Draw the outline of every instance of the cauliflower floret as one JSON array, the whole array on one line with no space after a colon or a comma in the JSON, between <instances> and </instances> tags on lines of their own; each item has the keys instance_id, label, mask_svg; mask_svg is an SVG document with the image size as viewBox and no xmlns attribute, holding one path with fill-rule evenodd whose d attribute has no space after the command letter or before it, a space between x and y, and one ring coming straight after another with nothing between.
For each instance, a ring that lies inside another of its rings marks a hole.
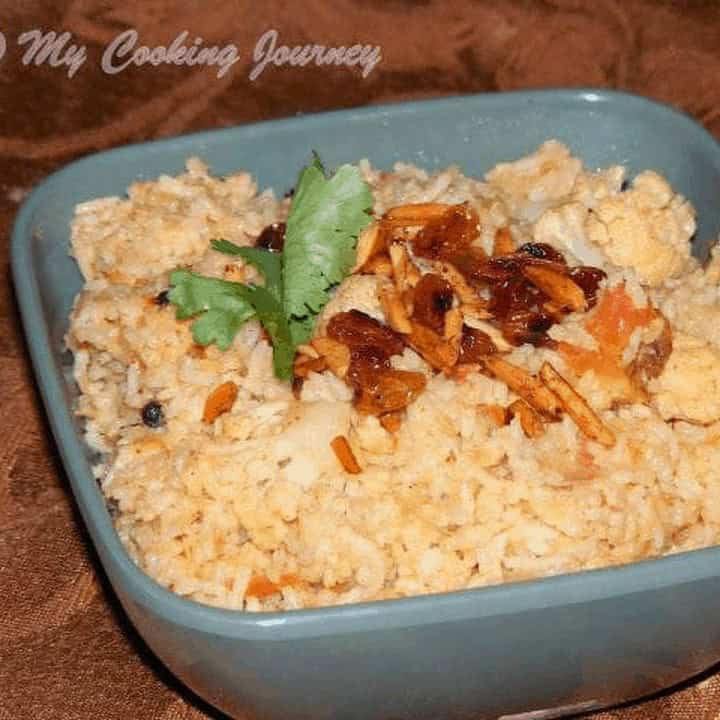
<instances>
[{"instance_id":1,"label":"cauliflower floret","mask_svg":"<svg viewBox=\"0 0 720 720\"><path fill-rule=\"evenodd\" d=\"M384 323L384 314L378 298L378 292L381 286L390 282L387 278L375 275L351 275L339 285L331 299L324 308L319 316L315 331L315 335L324 335L327 324L334 315L354 309L359 310Z\"/></svg>"},{"instance_id":2,"label":"cauliflower floret","mask_svg":"<svg viewBox=\"0 0 720 720\"><path fill-rule=\"evenodd\" d=\"M653 171L647 171L637 176L631 189L622 194L606 198L598 203L585 225L588 239L599 246L612 263L621 267L634 268L643 282L655 287L668 278L678 275L686 268L690 257L689 241L695 230L694 210L680 195L675 195L665 179Z\"/></svg>"},{"instance_id":3,"label":"cauliflower floret","mask_svg":"<svg viewBox=\"0 0 720 720\"><path fill-rule=\"evenodd\" d=\"M535 225L533 231L533 235L536 242L549 244L559 250L565 255L569 255L580 264L602 267L606 261L603 254L589 242L585 229L585 224L590 214L588 209L582 204L578 202L573 202L545 211Z\"/></svg>"},{"instance_id":4,"label":"cauliflower floret","mask_svg":"<svg viewBox=\"0 0 720 720\"><path fill-rule=\"evenodd\" d=\"M720 265L714 258L705 270L699 268L667 283L653 292L652 299L654 303L668 319L675 329L697 337L701 337L706 341L720 349L720 289L717 276Z\"/></svg>"},{"instance_id":5,"label":"cauliflower floret","mask_svg":"<svg viewBox=\"0 0 720 720\"><path fill-rule=\"evenodd\" d=\"M551 140L545 143L534 153L511 163L499 163L486 176L487 181L498 196L504 201L513 217L522 220L533 222L547 209L569 198L583 166L579 159L572 157L567 147L556 141Z\"/></svg>"},{"instance_id":6,"label":"cauliflower floret","mask_svg":"<svg viewBox=\"0 0 720 720\"><path fill-rule=\"evenodd\" d=\"M598 202L608 197L616 195L621 192L623 182L625 178L626 171L623 166L615 165L603 170L581 173L578 176L573 193L573 199L588 208L594 208Z\"/></svg>"},{"instance_id":7,"label":"cauliflower floret","mask_svg":"<svg viewBox=\"0 0 720 720\"><path fill-rule=\"evenodd\" d=\"M649 389L653 397L653 403L664 419L684 419L691 422L702 423L710 423L720 419L720 353L701 339L681 333L677 333L673 339L673 350L662 375L649 383Z\"/></svg>"}]
</instances>

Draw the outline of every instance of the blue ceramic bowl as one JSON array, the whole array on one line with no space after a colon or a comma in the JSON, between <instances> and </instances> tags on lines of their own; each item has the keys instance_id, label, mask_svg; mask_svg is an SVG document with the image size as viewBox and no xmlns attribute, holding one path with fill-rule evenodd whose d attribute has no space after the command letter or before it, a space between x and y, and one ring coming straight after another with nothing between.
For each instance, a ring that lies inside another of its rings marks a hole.
<instances>
[{"instance_id":1,"label":"blue ceramic bowl","mask_svg":"<svg viewBox=\"0 0 720 720\"><path fill-rule=\"evenodd\" d=\"M67 254L72 208L79 202L109 194L122 194L131 181L181 171L188 155L199 154L218 175L245 168L256 174L260 185L285 191L314 148L329 166L366 157L386 169L399 159L435 169L456 162L469 174L481 174L498 161L519 157L550 137L562 140L592 168L620 162L633 171L656 168L698 208L699 226L695 249L702 256L720 231L720 145L685 115L644 99L614 92L573 90L493 94L365 108L249 125L116 149L78 160L39 185L19 212L12 239L12 269L34 367L55 438L81 512L114 590L147 644L179 678L201 696L235 717L283 719L489 718L551 708L556 714L608 705L658 690L703 670L720 657L720 547L625 566L456 593L286 613L255 614L214 609L184 599L162 588L135 566L121 545L90 469L92 454L84 444L71 409L76 392L61 345L72 301L81 286L81 275Z\"/></svg>"}]
</instances>

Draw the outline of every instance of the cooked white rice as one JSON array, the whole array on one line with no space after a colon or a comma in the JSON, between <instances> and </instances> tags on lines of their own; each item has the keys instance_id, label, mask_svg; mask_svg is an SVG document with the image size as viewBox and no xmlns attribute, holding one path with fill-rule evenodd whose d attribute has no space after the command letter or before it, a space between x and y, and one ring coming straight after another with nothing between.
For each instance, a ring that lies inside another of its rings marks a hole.
<instances>
[{"instance_id":1,"label":"cooked white rice","mask_svg":"<svg viewBox=\"0 0 720 720\"><path fill-rule=\"evenodd\" d=\"M528 440L517 420L497 428L479 405L508 405L515 397L503 383L475 372L462 382L435 373L395 434L386 432L375 417L359 415L352 406L350 389L328 371L312 374L304 384L300 401L272 374L272 351L255 321L245 325L228 351L194 347L187 321L176 321L174 307L154 305L153 297L168 286L168 273L181 265L217 278L253 279L241 260L210 250L208 240L219 236L245 246L268 224L285 218L290 203L258 190L246 172L217 180L198 159L189 160L186 174L131 185L127 198L103 198L77 206L71 244L86 281L76 302L67 339L80 392L76 412L86 420L87 440L105 455L98 470L105 495L117 504L116 529L139 567L176 593L210 605L256 611L301 608L454 590L621 563L715 544L720 538L720 260L713 258L704 270L689 255L689 239L695 230L693 209L655 172L643 173L622 193L623 168L589 173L561 144L550 142L529 158L498 166L481 181L466 177L455 167L433 174L401 163L389 174L361 163L362 172L374 189L376 214L409 201L470 202L481 218L481 242L490 251L496 228L509 225L517 243L535 239L561 248L571 262L600 265L608 272L607 288L622 283L639 308L652 300L673 323L674 349L664 373L650 384L650 403L616 406L612 391L592 369L578 378L557 352L524 344L507 358L535 372L547 358L576 386L618 439L611 449L586 439L568 417L549 425L540 439ZM240 390L232 409L209 425L201 420L209 390L230 379ZM550 335L591 350L597 345L578 315L571 315ZM346 435L363 470L355 476L345 472L329 446L335 436ZM162 404L167 422L157 430L142 425L139 412L150 399ZM329 312L363 304L346 286L340 288ZM275 584L279 591L245 594L253 577ZM423 369L420 358L408 349L397 365ZM629 363L642 338L636 332L623 359Z\"/></svg>"}]
</instances>

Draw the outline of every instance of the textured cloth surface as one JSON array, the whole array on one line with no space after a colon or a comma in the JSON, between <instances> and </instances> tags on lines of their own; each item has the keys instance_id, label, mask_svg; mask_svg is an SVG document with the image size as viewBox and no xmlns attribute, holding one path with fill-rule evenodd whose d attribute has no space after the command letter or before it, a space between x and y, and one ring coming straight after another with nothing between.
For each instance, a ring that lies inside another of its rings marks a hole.
<instances>
[{"instance_id":1,"label":"textured cloth surface","mask_svg":"<svg viewBox=\"0 0 720 720\"><path fill-rule=\"evenodd\" d=\"M0 62L0 246L6 275L0 301L0 538L0 720L159 718L165 720L222 717L189 693L156 661L129 625L107 585L71 497L32 378L7 267L10 226L20 201L35 183L71 158L113 145L316 110L464 92L564 85L592 85L630 89L685 108L720 137L720 4L714 1L572 0L405 1L399 0L323 0L250 2L67 0L60 2L0 3L0 29L6 34L7 50ZM212 69L143 65L113 76L101 72L99 59L108 42L129 26L137 29L142 45L168 44L182 29L203 37L206 45L236 43L241 59L222 79ZM281 41L292 45L313 42L334 46L363 42L382 46L382 61L367 78L345 68L269 68L253 83L247 78L255 43L267 28L277 28ZM711 668L703 677L650 700L590 716L597 720L720 720L720 676ZM87 45L88 60L71 79L65 67L24 66L17 36L34 28L71 31L75 43Z\"/></svg>"}]
</instances>

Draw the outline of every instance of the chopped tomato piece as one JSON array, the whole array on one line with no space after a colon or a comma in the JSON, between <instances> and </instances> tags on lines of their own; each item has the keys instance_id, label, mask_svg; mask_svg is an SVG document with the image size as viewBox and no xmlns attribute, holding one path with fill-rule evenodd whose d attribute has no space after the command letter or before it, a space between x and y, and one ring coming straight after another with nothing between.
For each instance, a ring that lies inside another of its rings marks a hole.
<instances>
[{"instance_id":1,"label":"chopped tomato piece","mask_svg":"<svg viewBox=\"0 0 720 720\"><path fill-rule=\"evenodd\" d=\"M595 315L587 321L586 326L589 333L599 342L603 356L621 355L635 329L649 324L654 316L653 308L649 305L644 308L637 308L632 299L625 290L624 285L619 285L602 295L598 302Z\"/></svg>"},{"instance_id":2,"label":"chopped tomato piece","mask_svg":"<svg viewBox=\"0 0 720 720\"><path fill-rule=\"evenodd\" d=\"M301 582L296 574L292 573L282 576L277 584L273 582L263 575L253 575L246 590L246 595L262 599L266 598L279 593L283 587L297 586Z\"/></svg>"}]
</instances>

